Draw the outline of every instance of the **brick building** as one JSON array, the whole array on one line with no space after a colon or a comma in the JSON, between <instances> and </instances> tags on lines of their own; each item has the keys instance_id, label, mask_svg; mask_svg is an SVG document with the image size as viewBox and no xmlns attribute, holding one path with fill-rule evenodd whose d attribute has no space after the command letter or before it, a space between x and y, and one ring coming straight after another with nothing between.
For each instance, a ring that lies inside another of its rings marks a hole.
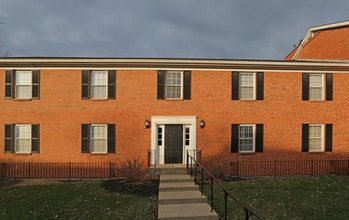
<instances>
[{"instance_id":1,"label":"brick building","mask_svg":"<svg viewBox=\"0 0 349 220\"><path fill-rule=\"evenodd\" d=\"M186 163L186 153L201 150L204 157L218 158L230 162L240 160L256 161L261 160L349 160L349 76L348 49L349 21L310 28L301 44L283 60L268 61L264 60L172 59L72 58L30 57L9 57L0 59L0 141L0 162L114 162L135 158L147 161L149 150L152 154L151 163L161 164Z\"/></svg>"}]
</instances>

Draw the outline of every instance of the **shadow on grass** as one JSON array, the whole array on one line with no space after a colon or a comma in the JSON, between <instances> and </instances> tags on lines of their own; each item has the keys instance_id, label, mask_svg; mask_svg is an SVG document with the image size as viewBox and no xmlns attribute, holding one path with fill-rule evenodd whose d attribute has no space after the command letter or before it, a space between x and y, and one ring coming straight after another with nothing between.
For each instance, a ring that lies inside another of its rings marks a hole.
<instances>
[{"instance_id":1,"label":"shadow on grass","mask_svg":"<svg viewBox=\"0 0 349 220\"><path fill-rule=\"evenodd\" d=\"M24 181L22 180L13 180L1 179L0 182L0 188L3 187L9 187L14 186Z\"/></svg>"},{"instance_id":2,"label":"shadow on grass","mask_svg":"<svg viewBox=\"0 0 349 220\"><path fill-rule=\"evenodd\" d=\"M107 180L102 182L101 187L108 191L120 193L134 194L135 195L148 197L151 196L158 196L159 183L159 179L152 179L141 182L133 183L129 183L124 180Z\"/></svg>"}]
</instances>

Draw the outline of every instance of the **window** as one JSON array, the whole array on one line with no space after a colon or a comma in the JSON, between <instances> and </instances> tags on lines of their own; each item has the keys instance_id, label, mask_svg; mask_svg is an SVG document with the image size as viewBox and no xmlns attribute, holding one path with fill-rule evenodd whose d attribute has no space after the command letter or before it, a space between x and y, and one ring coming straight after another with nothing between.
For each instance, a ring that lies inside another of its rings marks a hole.
<instances>
[{"instance_id":1,"label":"window","mask_svg":"<svg viewBox=\"0 0 349 220\"><path fill-rule=\"evenodd\" d=\"M166 93L166 98L171 99L181 99L182 97L182 72L168 71L166 74L166 87L165 85Z\"/></svg>"},{"instance_id":2,"label":"window","mask_svg":"<svg viewBox=\"0 0 349 220\"><path fill-rule=\"evenodd\" d=\"M324 152L324 151L328 152L332 151L332 124L303 124L302 127L302 152Z\"/></svg>"},{"instance_id":3,"label":"window","mask_svg":"<svg viewBox=\"0 0 349 220\"><path fill-rule=\"evenodd\" d=\"M6 124L5 127L5 152L8 153L39 153L39 125L35 124Z\"/></svg>"},{"instance_id":4,"label":"window","mask_svg":"<svg viewBox=\"0 0 349 220\"><path fill-rule=\"evenodd\" d=\"M38 99L39 97L39 88L40 74L38 70L32 71L20 71L6 70L5 85L5 97L7 98L26 99Z\"/></svg>"},{"instance_id":5,"label":"window","mask_svg":"<svg viewBox=\"0 0 349 220\"><path fill-rule=\"evenodd\" d=\"M232 72L232 100L263 100L264 98L264 73L262 72L253 73L245 72Z\"/></svg>"},{"instance_id":6,"label":"window","mask_svg":"<svg viewBox=\"0 0 349 220\"><path fill-rule=\"evenodd\" d=\"M255 96L254 97L255 74L253 73L240 73L240 99L243 100L253 100Z\"/></svg>"},{"instance_id":7,"label":"window","mask_svg":"<svg viewBox=\"0 0 349 220\"><path fill-rule=\"evenodd\" d=\"M185 145L188 146L190 145L190 126L185 126Z\"/></svg>"},{"instance_id":8,"label":"window","mask_svg":"<svg viewBox=\"0 0 349 220\"><path fill-rule=\"evenodd\" d=\"M163 142L163 126L158 126L157 131L157 138L158 146L162 146Z\"/></svg>"},{"instance_id":9,"label":"window","mask_svg":"<svg viewBox=\"0 0 349 220\"><path fill-rule=\"evenodd\" d=\"M309 77L309 99L312 100L323 100L323 91L324 93L323 84L323 75L321 74L310 74Z\"/></svg>"},{"instance_id":10,"label":"window","mask_svg":"<svg viewBox=\"0 0 349 220\"><path fill-rule=\"evenodd\" d=\"M323 151L323 139L324 141L323 134L323 125L309 125L309 151Z\"/></svg>"},{"instance_id":11,"label":"window","mask_svg":"<svg viewBox=\"0 0 349 220\"><path fill-rule=\"evenodd\" d=\"M114 70L105 71L93 70L91 71L87 70L83 70L82 73L82 98L85 99L115 99L116 95L116 71Z\"/></svg>"},{"instance_id":12,"label":"window","mask_svg":"<svg viewBox=\"0 0 349 220\"><path fill-rule=\"evenodd\" d=\"M239 152L254 152L254 126L252 125L240 125L239 130Z\"/></svg>"},{"instance_id":13,"label":"window","mask_svg":"<svg viewBox=\"0 0 349 220\"><path fill-rule=\"evenodd\" d=\"M105 71L91 71L91 98L100 99L105 99L107 98L106 93L107 95L107 72Z\"/></svg>"},{"instance_id":14,"label":"window","mask_svg":"<svg viewBox=\"0 0 349 220\"><path fill-rule=\"evenodd\" d=\"M113 124L83 124L82 127L82 153L115 153L115 125Z\"/></svg>"},{"instance_id":15,"label":"window","mask_svg":"<svg viewBox=\"0 0 349 220\"><path fill-rule=\"evenodd\" d=\"M302 76L302 100L333 100L333 77L331 73L321 74L317 74L303 73Z\"/></svg>"},{"instance_id":16,"label":"window","mask_svg":"<svg viewBox=\"0 0 349 220\"><path fill-rule=\"evenodd\" d=\"M232 127L232 133L231 148L231 152L235 153L239 152L240 153L244 153L263 152L263 132L264 128L263 124L233 124Z\"/></svg>"},{"instance_id":17,"label":"window","mask_svg":"<svg viewBox=\"0 0 349 220\"><path fill-rule=\"evenodd\" d=\"M160 99L176 99L183 100L181 99L187 100L191 99L191 71L183 71L185 72L177 71L158 71L158 79L157 98Z\"/></svg>"}]
</instances>

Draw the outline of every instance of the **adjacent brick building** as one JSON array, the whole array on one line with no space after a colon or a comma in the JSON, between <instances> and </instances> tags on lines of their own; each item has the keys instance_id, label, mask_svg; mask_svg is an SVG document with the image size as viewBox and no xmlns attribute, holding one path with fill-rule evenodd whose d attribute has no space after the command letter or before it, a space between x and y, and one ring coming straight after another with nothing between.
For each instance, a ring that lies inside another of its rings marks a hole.
<instances>
[{"instance_id":1,"label":"adjacent brick building","mask_svg":"<svg viewBox=\"0 0 349 220\"><path fill-rule=\"evenodd\" d=\"M151 153L151 163L161 164L186 163L186 153L201 150L204 157L220 159L229 162L240 160L256 161L261 160L349 160L349 77L348 48L349 22L343 22L310 29L302 43L284 61L193 59L56 58L46 57L12 57L0 59L0 141L0 162L114 162L135 158L147 161L149 150Z\"/></svg>"}]
</instances>

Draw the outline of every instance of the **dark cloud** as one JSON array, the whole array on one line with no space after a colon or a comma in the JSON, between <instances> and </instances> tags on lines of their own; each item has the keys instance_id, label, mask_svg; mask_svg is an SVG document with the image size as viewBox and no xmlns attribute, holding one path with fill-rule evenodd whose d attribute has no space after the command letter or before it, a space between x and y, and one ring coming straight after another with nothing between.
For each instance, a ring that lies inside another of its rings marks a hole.
<instances>
[{"instance_id":1,"label":"dark cloud","mask_svg":"<svg viewBox=\"0 0 349 220\"><path fill-rule=\"evenodd\" d=\"M348 0L336 0L332 1L322 0L251 0L247 1L241 0L138 0L130 1L122 0L118 1L108 0L33 0L29 1L15 0L0 0L0 16L6 17L6 25L1 25L0 34L0 40L6 43L13 56L68 56L116 57L209 58L258 59L283 59L305 34L309 27L340 21L347 20L347 11L349 4Z\"/></svg>"}]
</instances>

